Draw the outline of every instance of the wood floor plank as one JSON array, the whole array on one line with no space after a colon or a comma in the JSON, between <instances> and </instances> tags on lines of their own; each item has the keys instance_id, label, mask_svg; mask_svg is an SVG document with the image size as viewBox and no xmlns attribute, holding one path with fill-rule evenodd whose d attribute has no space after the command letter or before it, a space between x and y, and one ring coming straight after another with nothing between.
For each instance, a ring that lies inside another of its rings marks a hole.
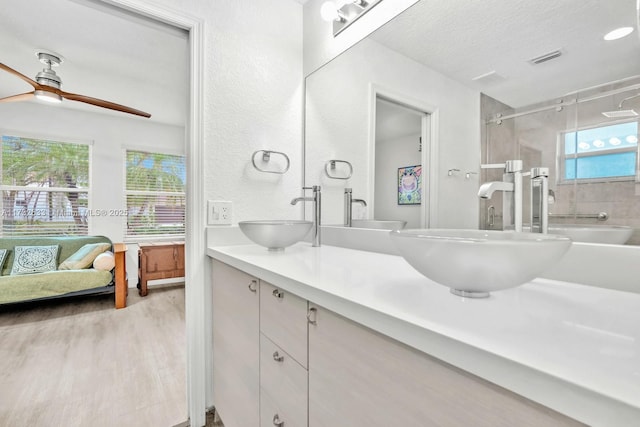
<instances>
[{"instance_id":1,"label":"wood floor plank","mask_svg":"<svg viewBox=\"0 0 640 427\"><path fill-rule=\"evenodd\" d=\"M187 420L186 389L186 343L184 305L184 286L155 287L143 298L130 291L127 308L115 311L111 295L0 309L0 425L16 427L94 426L171 427Z\"/></svg>"}]
</instances>

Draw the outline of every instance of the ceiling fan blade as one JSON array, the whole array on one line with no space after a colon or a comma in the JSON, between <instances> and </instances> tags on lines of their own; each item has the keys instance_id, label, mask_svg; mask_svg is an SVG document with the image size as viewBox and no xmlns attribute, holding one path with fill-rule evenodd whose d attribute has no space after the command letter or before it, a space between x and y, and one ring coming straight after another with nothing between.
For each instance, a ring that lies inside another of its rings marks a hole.
<instances>
[{"instance_id":1,"label":"ceiling fan blade","mask_svg":"<svg viewBox=\"0 0 640 427\"><path fill-rule=\"evenodd\" d=\"M36 89L37 89L41 86L37 82L19 72L4 64L0 63L0 69L2 69L18 77L24 81L28 83Z\"/></svg>"},{"instance_id":2,"label":"ceiling fan blade","mask_svg":"<svg viewBox=\"0 0 640 427\"><path fill-rule=\"evenodd\" d=\"M63 98L67 99L86 103L101 107L144 117L148 118L152 116L149 113L111 102L103 100L82 95L59 91L59 93Z\"/></svg>"},{"instance_id":3,"label":"ceiling fan blade","mask_svg":"<svg viewBox=\"0 0 640 427\"><path fill-rule=\"evenodd\" d=\"M7 97L3 98L0 98L0 102L11 102L22 101L31 99L34 95L34 92L28 92L26 93L20 94Z\"/></svg>"}]
</instances>

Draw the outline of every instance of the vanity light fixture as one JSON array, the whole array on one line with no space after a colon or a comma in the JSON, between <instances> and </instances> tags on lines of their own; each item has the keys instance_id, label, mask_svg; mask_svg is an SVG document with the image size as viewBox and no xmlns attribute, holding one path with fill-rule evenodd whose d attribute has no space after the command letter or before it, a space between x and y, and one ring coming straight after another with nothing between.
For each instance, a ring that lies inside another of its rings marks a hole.
<instances>
[{"instance_id":1,"label":"vanity light fixture","mask_svg":"<svg viewBox=\"0 0 640 427\"><path fill-rule=\"evenodd\" d=\"M334 0L323 3L320 9L320 14L324 20L333 23L333 35L336 36L354 22L383 0Z\"/></svg>"},{"instance_id":2,"label":"vanity light fixture","mask_svg":"<svg viewBox=\"0 0 640 427\"><path fill-rule=\"evenodd\" d=\"M607 41L611 41L619 39L625 37L630 34L634 31L634 27L620 27L607 33L603 38Z\"/></svg>"}]
</instances>

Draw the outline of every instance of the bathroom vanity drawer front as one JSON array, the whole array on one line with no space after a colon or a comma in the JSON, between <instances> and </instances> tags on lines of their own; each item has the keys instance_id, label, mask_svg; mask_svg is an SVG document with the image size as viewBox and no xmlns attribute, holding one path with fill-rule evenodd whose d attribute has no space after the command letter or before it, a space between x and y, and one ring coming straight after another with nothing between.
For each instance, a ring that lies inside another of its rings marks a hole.
<instances>
[{"instance_id":1,"label":"bathroom vanity drawer front","mask_svg":"<svg viewBox=\"0 0 640 427\"><path fill-rule=\"evenodd\" d=\"M259 408L259 390L260 386L259 373L259 280L241 271L213 259L212 266L213 338L213 400L217 411L224 420L225 426L258 426L260 413Z\"/></svg>"},{"instance_id":2,"label":"bathroom vanity drawer front","mask_svg":"<svg viewBox=\"0 0 640 427\"><path fill-rule=\"evenodd\" d=\"M307 370L282 349L262 334L260 334L260 427L287 426L297 426L302 427L307 425L307 383L308 379Z\"/></svg>"},{"instance_id":3,"label":"bathroom vanity drawer front","mask_svg":"<svg viewBox=\"0 0 640 427\"><path fill-rule=\"evenodd\" d=\"M260 298L260 329L269 339L282 348L303 366L307 369L307 301L299 297L275 287L267 282L261 281Z\"/></svg>"}]
</instances>

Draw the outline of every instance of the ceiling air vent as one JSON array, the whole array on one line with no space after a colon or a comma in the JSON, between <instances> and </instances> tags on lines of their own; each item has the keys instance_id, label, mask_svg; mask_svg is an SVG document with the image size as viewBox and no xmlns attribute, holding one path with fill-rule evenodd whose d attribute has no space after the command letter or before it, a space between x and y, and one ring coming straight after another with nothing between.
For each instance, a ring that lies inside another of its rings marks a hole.
<instances>
[{"instance_id":1,"label":"ceiling air vent","mask_svg":"<svg viewBox=\"0 0 640 427\"><path fill-rule=\"evenodd\" d=\"M562 51L559 49L552 51L537 57L528 60L529 63L533 65L537 65L551 60L559 57L562 55Z\"/></svg>"},{"instance_id":2,"label":"ceiling air vent","mask_svg":"<svg viewBox=\"0 0 640 427\"><path fill-rule=\"evenodd\" d=\"M506 78L500 75L494 71L490 71L490 72L477 76L471 79L473 81L485 85L490 85L500 83L506 80Z\"/></svg>"}]
</instances>

